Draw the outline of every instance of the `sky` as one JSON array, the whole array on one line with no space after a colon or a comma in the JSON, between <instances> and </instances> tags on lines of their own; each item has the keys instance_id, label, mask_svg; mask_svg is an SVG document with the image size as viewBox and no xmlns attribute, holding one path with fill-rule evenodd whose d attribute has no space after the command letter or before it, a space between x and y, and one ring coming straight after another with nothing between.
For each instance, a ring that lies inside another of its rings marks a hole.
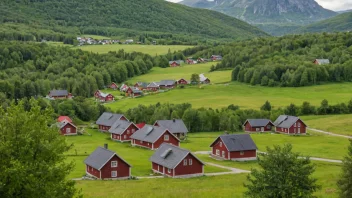
<instances>
[{"instance_id":1,"label":"sky","mask_svg":"<svg viewBox=\"0 0 352 198\"><path fill-rule=\"evenodd\" d=\"M352 9L352 0L316 0L319 4L325 8L336 11ZM169 1L174 2L178 2L182 0L166 0Z\"/></svg>"}]
</instances>

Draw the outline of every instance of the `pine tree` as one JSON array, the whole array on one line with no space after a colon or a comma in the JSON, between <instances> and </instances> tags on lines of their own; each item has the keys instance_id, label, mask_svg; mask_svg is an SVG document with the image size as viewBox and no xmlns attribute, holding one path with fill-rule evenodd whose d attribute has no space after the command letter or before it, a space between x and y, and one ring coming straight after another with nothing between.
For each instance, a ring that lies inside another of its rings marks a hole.
<instances>
[{"instance_id":1,"label":"pine tree","mask_svg":"<svg viewBox=\"0 0 352 198\"><path fill-rule=\"evenodd\" d=\"M339 190L339 196L342 198L351 198L352 196L352 140L350 140L350 144L348 148L348 153L346 157L344 158L343 162L341 178L339 179L337 183Z\"/></svg>"},{"instance_id":2,"label":"pine tree","mask_svg":"<svg viewBox=\"0 0 352 198\"><path fill-rule=\"evenodd\" d=\"M272 107L269 101L266 101L262 107L261 106L261 110L267 111L271 111Z\"/></svg>"}]
</instances>

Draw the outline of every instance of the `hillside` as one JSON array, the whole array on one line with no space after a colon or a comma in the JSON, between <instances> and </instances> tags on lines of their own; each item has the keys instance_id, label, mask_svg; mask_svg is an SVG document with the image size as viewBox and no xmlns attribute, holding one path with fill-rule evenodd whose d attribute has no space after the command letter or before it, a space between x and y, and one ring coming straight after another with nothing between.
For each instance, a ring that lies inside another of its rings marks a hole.
<instances>
[{"instance_id":1,"label":"hillside","mask_svg":"<svg viewBox=\"0 0 352 198\"><path fill-rule=\"evenodd\" d=\"M335 17L322 21L303 27L297 30L297 33L314 32L334 32L351 31L352 29L352 12L346 12L348 13L341 14Z\"/></svg>"},{"instance_id":2,"label":"hillside","mask_svg":"<svg viewBox=\"0 0 352 198\"><path fill-rule=\"evenodd\" d=\"M77 35L77 33L86 34L92 34L110 36L117 35L132 36L139 34L146 37L151 36L158 37L168 37L172 38L172 34L182 34L184 37L197 35L203 39L207 38L224 39L246 39L266 35L264 32L244 22L214 11L196 9L181 5L167 2L160 0L136 0L132 1L128 0L102 0L98 1L92 0L63 0L59 1L53 0L48 0L44 1L38 0L22 0L14 1L10 0L0 1L0 12L2 13L0 17L0 33L8 31L16 32L20 29L25 34L31 34L37 37L36 33L32 33L37 29L45 29L49 35L59 32L63 34L68 34ZM26 32L27 27L32 29ZM23 26L22 28L18 28L17 25Z\"/></svg>"},{"instance_id":3,"label":"hillside","mask_svg":"<svg viewBox=\"0 0 352 198\"><path fill-rule=\"evenodd\" d=\"M245 21L251 24L256 25L260 28L274 35L281 35L287 32L292 32L292 30L302 25L308 24L328 18L336 15L335 12L325 9L313 0L288 0L284 1L270 0L216 0L212 1L204 0L185 0L180 3L188 6L200 8L205 8L218 11Z\"/></svg>"}]
</instances>

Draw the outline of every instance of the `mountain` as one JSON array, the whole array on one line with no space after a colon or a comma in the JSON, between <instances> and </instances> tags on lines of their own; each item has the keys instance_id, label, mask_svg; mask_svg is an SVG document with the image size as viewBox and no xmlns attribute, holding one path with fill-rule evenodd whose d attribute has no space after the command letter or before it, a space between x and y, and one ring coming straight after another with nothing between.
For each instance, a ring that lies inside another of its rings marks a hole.
<instances>
[{"instance_id":1,"label":"mountain","mask_svg":"<svg viewBox=\"0 0 352 198\"><path fill-rule=\"evenodd\" d=\"M250 25L242 21L214 11L192 8L185 6L160 0L73 0L15 0L2 0L0 3L0 32L7 28L2 28L5 24L9 26L19 24L25 26L31 26L33 31L37 28L43 28L49 31L70 32L70 29L74 29L73 33L80 32L92 34L107 35L111 36L120 32L128 32L132 30L139 33L146 31L151 33L169 33L165 37L171 34L188 35L201 37L202 39L207 38L247 39L259 36L266 36L267 34L257 28ZM26 28L16 28L24 32Z\"/></svg>"},{"instance_id":2,"label":"mountain","mask_svg":"<svg viewBox=\"0 0 352 198\"><path fill-rule=\"evenodd\" d=\"M337 32L348 31L352 31L352 12L346 12L348 13L341 14L332 18L328 19L309 25L308 25L297 30L297 33L316 32Z\"/></svg>"},{"instance_id":3,"label":"mountain","mask_svg":"<svg viewBox=\"0 0 352 198\"><path fill-rule=\"evenodd\" d=\"M340 14L348 12L352 12L352 9L347 10L338 11L336 12Z\"/></svg>"},{"instance_id":4,"label":"mountain","mask_svg":"<svg viewBox=\"0 0 352 198\"><path fill-rule=\"evenodd\" d=\"M281 29L294 29L302 25L306 25L318 21L332 17L336 15L336 13L330 10L325 9L313 0L184 0L180 3L188 6L200 8L204 8L221 12L245 21L251 24L256 25L262 29L274 35L278 33L277 31Z\"/></svg>"}]
</instances>

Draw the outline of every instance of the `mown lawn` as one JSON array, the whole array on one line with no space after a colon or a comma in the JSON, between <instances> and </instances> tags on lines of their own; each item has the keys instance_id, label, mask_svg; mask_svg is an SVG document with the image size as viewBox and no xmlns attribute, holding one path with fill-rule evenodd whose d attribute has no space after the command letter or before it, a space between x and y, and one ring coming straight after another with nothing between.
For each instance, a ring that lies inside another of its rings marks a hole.
<instances>
[{"instance_id":1,"label":"mown lawn","mask_svg":"<svg viewBox=\"0 0 352 198\"><path fill-rule=\"evenodd\" d=\"M348 114L346 115L327 115L301 116L301 117L307 125L311 128L319 129L324 131L345 135L351 135L352 137L352 123L351 125L352 118L352 114Z\"/></svg>"},{"instance_id":2,"label":"mown lawn","mask_svg":"<svg viewBox=\"0 0 352 198\"><path fill-rule=\"evenodd\" d=\"M125 44L114 44L110 45L87 45L79 47L76 47L83 50L92 52L97 53L107 53L111 51L117 51L123 48L125 52L134 52L132 51L140 52L154 56L156 55L160 55L167 54L170 48L171 52L183 50L188 48L192 48L194 46L174 45L145 45Z\"/></svg>"}]
</instances>

